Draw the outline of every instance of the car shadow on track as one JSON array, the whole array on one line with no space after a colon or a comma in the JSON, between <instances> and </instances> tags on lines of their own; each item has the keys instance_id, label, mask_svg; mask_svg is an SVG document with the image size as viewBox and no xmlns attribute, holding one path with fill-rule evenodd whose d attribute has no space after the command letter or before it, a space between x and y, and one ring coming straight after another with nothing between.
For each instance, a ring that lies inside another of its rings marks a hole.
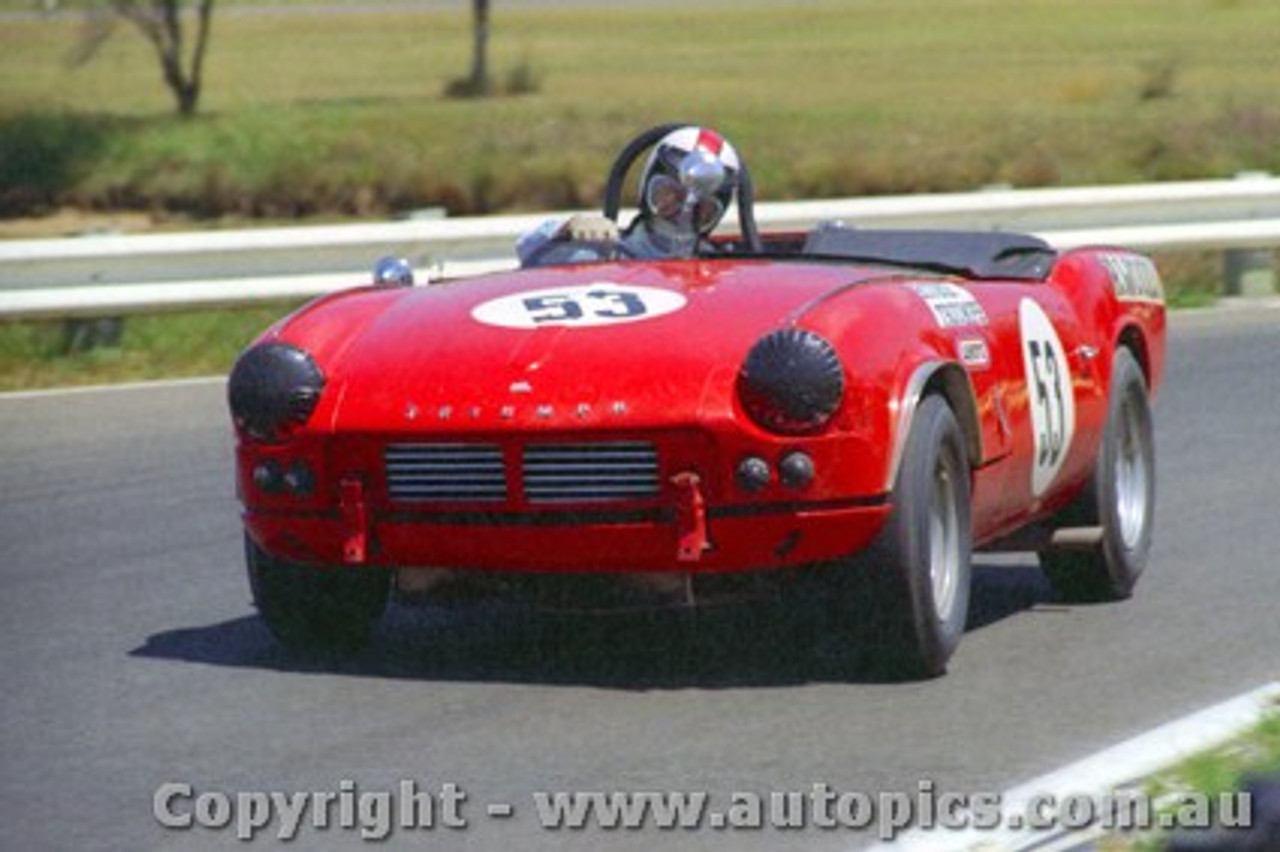
<instances>
[{"instance_id":1,"label":"car shadow on track","mask_svg":"<svg viewBox=\"0 0 1280 852\"><path fill-rule=\"evenodd\" d=\"M818 682L887 683L903 678L848 644L832 638L808 607L759 603L700 610L668 610L644 613L554 615L502 603L482 603L462 610L391 605L370 646L353 653L297 653L278 646L255 615L203 627L175 629L151 635L131 656L300 673L336 673L350 676L464 682L502 682L595 687L625 690L772 687ZM1035 563L992 565L975 562L968 631L979 630L1051 600L1051 591Z\"/></svg>"}]
</instances>

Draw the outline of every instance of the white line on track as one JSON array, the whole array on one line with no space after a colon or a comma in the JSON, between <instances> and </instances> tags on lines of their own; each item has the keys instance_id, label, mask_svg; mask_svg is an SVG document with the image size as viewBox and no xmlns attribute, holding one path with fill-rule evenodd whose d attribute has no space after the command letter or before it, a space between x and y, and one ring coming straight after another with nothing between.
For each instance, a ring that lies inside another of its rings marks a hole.
<instances>
[{"instance_id":1,"label":"white line on track","mask_svg":"<svg viewBox=\"0 0 1280 852\"><path fill-rule=\"evenodd\" d=\"M32 390L0 392L0 402L14 400L33 399L72 395L118 392L129 392L143 390L162 390L168 388L175 388L225 383L227 376L207 376L191 378L80 386Z\"/></svg>"},{"instance_id":2,"label":"white line on track","mask_svg":"<svg viewBox=\"0 0 1280 852\"><path fill-rule=\"evenodd\" d=\"M1011 815L1019 821L1034 798L1049 795L1102 797L1195 754L1212 748L1243 732L1258 721L1265 707L1280 702L1280 682L1275 682L1176 720L1006 791L1001 798L1004 825L1009 826ZM968 830L956 831L914 829L891 842L874 845L868 852L1023 852L1030 849L1047 850L1050 843L1072 833L1062 829L1002 829L989 831Z\"/></svg>"}]
</instances>

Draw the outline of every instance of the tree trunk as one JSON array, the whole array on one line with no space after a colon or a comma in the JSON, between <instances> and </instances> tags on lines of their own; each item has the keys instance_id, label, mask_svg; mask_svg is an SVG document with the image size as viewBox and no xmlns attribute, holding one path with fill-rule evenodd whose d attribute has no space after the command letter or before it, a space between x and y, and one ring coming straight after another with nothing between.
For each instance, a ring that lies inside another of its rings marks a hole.
<instances>
[{"instance_id":1,"label":"tree trunk","mask_svg":"<svg viewBox=\"0 0 1280 852\"><path fill-rule=\"evenodd\" d=\"M119 15L132 22L153 45L160 61L163 78L175 99L179 116L186 118L194 115L201 91L203 65L210 34L214 0L199 0L196 11L197 17L195 41L188 65L184 68L184 44L181 15L181 0L150 0L146 7L138 0L111 0L111 5Z\"/></svg>"},{"instance_id":2,"label":"tree trunk","mask_svg":"<svg viewBox=\"0 0 1280 852\"><path fill-rule=\"evenodd\" d=\"M488 71L487 51L489 31L489 0L473 0L473 55L470 79L470 87L473 94L480 95L488 93L490 86Z\"/></svg>"}]
</instances>

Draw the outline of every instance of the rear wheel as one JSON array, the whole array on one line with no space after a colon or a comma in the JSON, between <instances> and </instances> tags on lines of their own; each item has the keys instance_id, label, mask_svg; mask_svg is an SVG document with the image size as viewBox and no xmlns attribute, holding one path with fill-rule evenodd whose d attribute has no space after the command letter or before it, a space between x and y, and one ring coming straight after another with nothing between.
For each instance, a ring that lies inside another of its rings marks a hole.
<instances>
[{"instance_id":1,"label":"rear wheel","mask_svg":"<svg viewBox=\"0 0 1280 852\"><path fill-rule=\"evenodd\" d=\"M376 621L381 617L387 602L390 574L385 570L365 568L317 568L271 557L246 535L245 542L247 570L255 604L268 629L282 644L295 649L354 649L367 642Z\"/></svg>"},{"instance_id":2,"label":"rear wheel","mask_svg":"<svg viewBox=\"0 0 1280 852\"><path fill-rule=\"evenodd\" d=\"M1097 532L1084 546L1051 548L1040 553L1041 565L1061 598L1074 601L1118 600L1129 597L1147 562L1151 544L1155 502L1155 467L1153 427L1146 381L1138 362L1129 349L1121 347L1114 357L1108 414L1102 443L1091 479L1083 493L1057 517L1060 528L1081 528Z\"/></svg>"},{"instance_id":3,"label":"rear wheel","mask_svg":"<svg viewBox=\"0 0 1280 852\"><path fill-rule=\"evenodd\" d=\"M964 438L953 412L941 396L928 396L920 403L910 428L903 459L892 494L893 511L873 545L841 567L836 607L875 667L885 667L893 673L930 677L942 674L961 639L967 619L971 570L970 473Z\"/></svg>"}]
</instances>

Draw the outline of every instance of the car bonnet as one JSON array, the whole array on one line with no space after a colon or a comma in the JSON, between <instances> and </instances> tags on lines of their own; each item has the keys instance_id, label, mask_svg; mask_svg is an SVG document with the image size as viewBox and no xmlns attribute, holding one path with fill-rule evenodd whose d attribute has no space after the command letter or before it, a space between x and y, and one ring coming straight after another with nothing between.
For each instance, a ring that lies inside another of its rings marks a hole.
<instances>
[{"instance_id":1,"label":"car bonnet","mask_svg":"<svg viewBox=\"0 0 1280 852\"><path fill-rule=\"evenodd\" d=\"M859 278L851 267L721 260L602 264L518 271L408 290L385 311L368 321L334 362L324 365L332 392L340 393L341 404L333 408L334 428L362 430L507 428L511 426L588 428L600 424L648 426L698 418L708 407L727 402L736 373L751 346L764 334L793 321L807 305Z\"/></svg>"}]
</instances>

